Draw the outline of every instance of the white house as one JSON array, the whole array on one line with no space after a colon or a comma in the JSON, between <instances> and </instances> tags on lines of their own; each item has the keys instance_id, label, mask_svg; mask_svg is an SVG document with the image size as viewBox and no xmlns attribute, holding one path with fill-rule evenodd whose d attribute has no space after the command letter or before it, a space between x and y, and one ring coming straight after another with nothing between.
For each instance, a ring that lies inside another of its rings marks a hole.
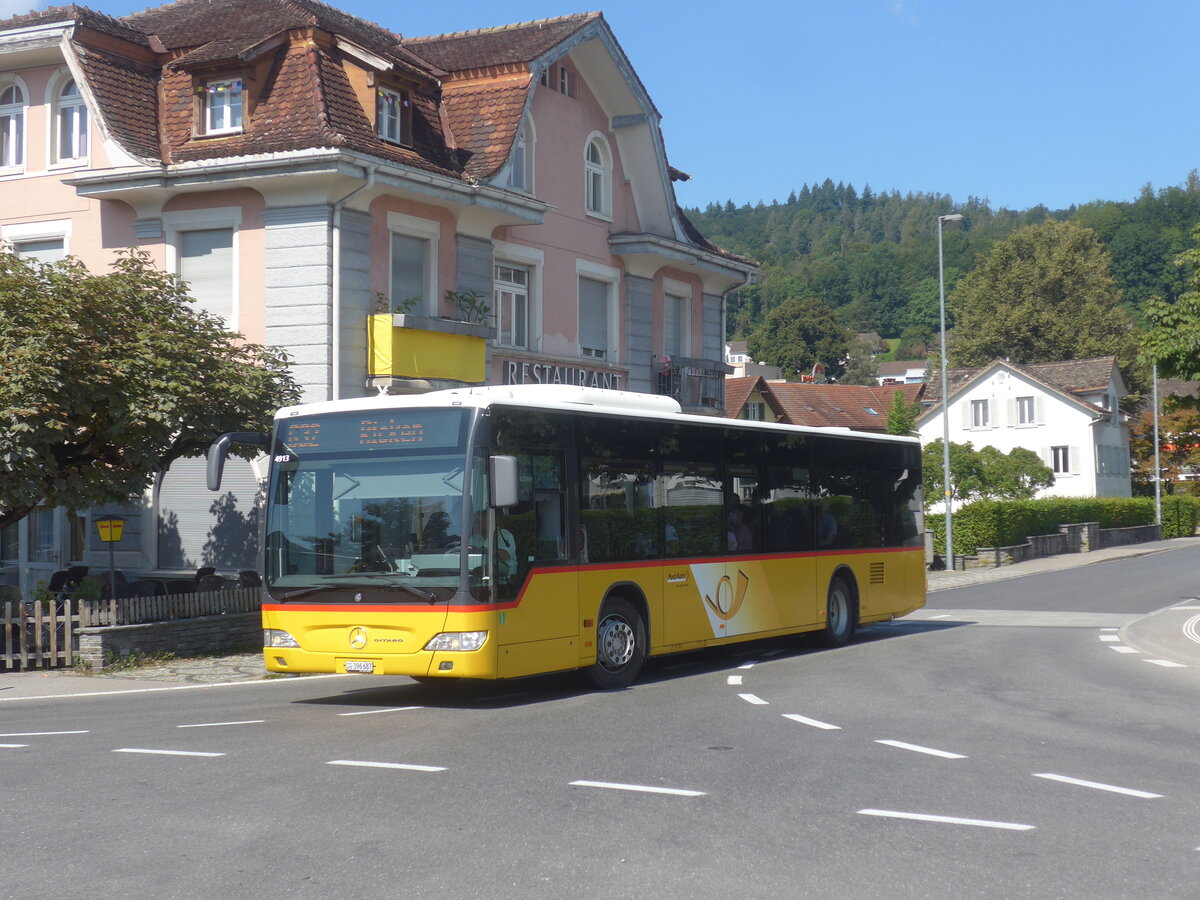
<instances>
[{"instance_id":1,"label":"white house","mask_svg":"<svg viewBox=\"0 0 1200 900\"><path fill-rule=\"evenodd\" d=\"M1113 356L1064 362L1022 365L998 359L979 369L948 370L949 428L951 443L970 443L977 449L989 445L1006 453L1019 446L1035 451L1056 475L1054 484L1042 492L1041 496L1131 497L1129 426L1117 404L1127 389ZM923 445L944 437L940 378L934 376L928 384L917 426Z\"/></svg>"}]
</instances>

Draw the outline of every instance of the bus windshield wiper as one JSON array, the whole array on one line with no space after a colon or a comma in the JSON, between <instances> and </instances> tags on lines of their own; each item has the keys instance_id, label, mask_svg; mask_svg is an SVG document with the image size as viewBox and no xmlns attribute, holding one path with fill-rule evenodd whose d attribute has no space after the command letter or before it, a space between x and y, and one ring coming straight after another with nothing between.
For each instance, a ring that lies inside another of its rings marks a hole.
<instances>
[{"instance_id":1,"label":"bus windshield wiper","mask_svg":"<svg viewBox=\"0 0 1200 900\"><path fill-rule=\"evenodd\" d=\"M281 596L280 601L286 601L324 592L336 590L352 590L365 586L359 583L336 582L319 585L290 592ZM395 582L389 582L382 585L371 585L370 587L396 588L410 593L431 604L437 603L437 597L433 594L411 585Z\"/></svg>"}]
</instances>

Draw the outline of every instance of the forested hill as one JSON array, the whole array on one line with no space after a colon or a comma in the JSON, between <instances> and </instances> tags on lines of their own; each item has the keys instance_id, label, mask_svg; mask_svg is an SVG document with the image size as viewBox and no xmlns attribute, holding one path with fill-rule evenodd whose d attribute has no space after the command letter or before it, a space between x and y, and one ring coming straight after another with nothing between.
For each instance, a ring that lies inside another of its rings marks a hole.
<instances>
[{"instance_id":1,"label":"forested hill","mask_svg":"<svg viewBox=\"0 0 1200 900\"><path fill-rule=\"evenodd\" d=\"M899 337L907 330L933 335L938 326L937 216L962 212L964 220L944 227L944 255L947 291L974 266L977 258L1021 226L1040 224L1049 219L1071 220L1094 229L1111 255L1113 274L1132 312L1152 293L1173 300L1183 288L1186 274L1173 263L1180 252L1192 246L1191 231L1200 221L1200 177L1193 171L1183 185L1156 190L1148 184L1133 201L1098 201L1060 211L1039 206L1025 211L995 210L977 197L958 204L947 195L879 193L827 180L814 188L806 185L783 201L737 207L731 202L686 211L699 230L716 245L762 262L762 284L731 294L728 319L729 337L747 337L762 321L764 314L787 298L800 296L822 300L852 331L875 331L885 337Z\"/></svg>"}]
</instances>

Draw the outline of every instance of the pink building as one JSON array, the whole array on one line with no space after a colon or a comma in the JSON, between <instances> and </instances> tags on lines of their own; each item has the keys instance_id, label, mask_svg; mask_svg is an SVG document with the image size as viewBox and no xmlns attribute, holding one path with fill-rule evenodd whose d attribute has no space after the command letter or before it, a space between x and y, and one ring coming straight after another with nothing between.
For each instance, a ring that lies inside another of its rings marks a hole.
<instances>
[{"instance_id":1,"label":"pink building","mask_svg":"<svg viewBox=\"0 0 1200 900\"><path fill-rule=\"evenodd\" d=\"M702 238L677 206L671 182L688 177L668 163L656 109L601 14L593 13L437 37L408 38L309 0L185 0L118 19L75 6L0 21L0 237L12 252L49 260L71 253L99 272L120 248L137 245L189 283L197 301L253 341L288 348L308 401L385 391L416 391L467 381L494 383L562 382L675 394L691 410L724 413L724 294L752 279L756 264L715 247ZM183 460L166 472L142 505L123 509L127 524L117 563L127 571L165 576L210 564L229 572L252 565L259 471L247 464L215 521L197 461ZM0 580L30 588L70 564L104 565L89 519L46 509L0 538ZM416 364L392 351L416 346Z\"/></svg>"}]
</instances>

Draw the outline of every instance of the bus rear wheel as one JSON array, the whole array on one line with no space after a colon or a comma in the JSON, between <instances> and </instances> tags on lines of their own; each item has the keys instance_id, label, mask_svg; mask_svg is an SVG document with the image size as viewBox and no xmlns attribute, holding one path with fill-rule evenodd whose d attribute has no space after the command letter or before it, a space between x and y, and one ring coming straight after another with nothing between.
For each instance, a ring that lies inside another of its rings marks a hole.
<instances>
[{"instance_id":1,"label":"bus rear wheel","mask_svg":"<svg viewBox=\"0 0 1200 900\"><path fill-rule=\"evenodd\" d=\"M626 687L635 680L641 669L646 656L646 627L642 618L631 602L619 597L611 597L603 604L598 621L596 633L596 662L585 670L586 677L596 687L607 690Z\"/></svg>"},{"instance_id":2,"label":"bus rear wheel","mask_svg":"<svg viewBox=\"0 0 1200 900\"><path fill-rule=\"evenodd\" d=\"M822 643L829 647L841 647L847 643L854 631L855 607L853 592L847 582L842 577L835 577L830 584L827 600L826 621L820 637Z\"/></svg>"}]
</instances>

